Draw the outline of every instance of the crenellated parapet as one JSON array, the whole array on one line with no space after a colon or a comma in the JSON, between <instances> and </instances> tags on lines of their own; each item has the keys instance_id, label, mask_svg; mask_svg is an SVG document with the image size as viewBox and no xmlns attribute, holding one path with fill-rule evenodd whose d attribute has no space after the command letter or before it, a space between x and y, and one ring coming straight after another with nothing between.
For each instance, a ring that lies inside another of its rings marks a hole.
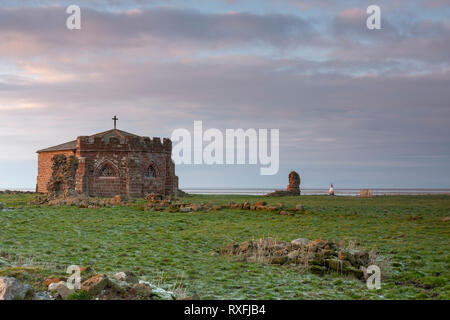
<instances>
[{"instance_id":1,"label":"crenellated parapet","mask_svg":"<svg viewBox=\"0 0 450 320\"><path fill-rule=\"evenodd\" d=\"M161 142L161 138L157 137L150 138L148 137L104 137L82 136L77 137L77 148L80 152L87 151L131 151L155 153L166 153L171 154L172 150L172 143L170 139L164 137Z\"/></svg>"}]
</instances>

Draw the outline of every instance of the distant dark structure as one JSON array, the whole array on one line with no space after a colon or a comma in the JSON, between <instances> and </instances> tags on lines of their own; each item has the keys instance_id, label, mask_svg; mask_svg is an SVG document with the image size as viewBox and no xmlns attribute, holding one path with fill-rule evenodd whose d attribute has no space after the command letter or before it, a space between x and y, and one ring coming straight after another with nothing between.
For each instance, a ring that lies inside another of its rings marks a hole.
<instances>
[{"instance_id":1,"label":"distant dark structure","mask_svg":"<svg viewBox=\"0 0 450 320\"><path fill-rule=\"evenodd\" d=\"M289 174L289 183L286 190L277 190L274 192L265 195L268 196L300 196L301 193L300 186L301 181L300 176L296 171L291 171Z\"/></svg>"},{"instance_id":2,"label":"distant dark structure","mask_svg":"<svg viewBox=\"0 0 450 320\"><path fill-rule=\"evenodd\" d=\"M300 185L301 181L300 177L298 173L294 171L291 171L289 174L289 183L287 187L287 192L291 193L293 195L300 195Z\"/></svg>"}]
</instances>

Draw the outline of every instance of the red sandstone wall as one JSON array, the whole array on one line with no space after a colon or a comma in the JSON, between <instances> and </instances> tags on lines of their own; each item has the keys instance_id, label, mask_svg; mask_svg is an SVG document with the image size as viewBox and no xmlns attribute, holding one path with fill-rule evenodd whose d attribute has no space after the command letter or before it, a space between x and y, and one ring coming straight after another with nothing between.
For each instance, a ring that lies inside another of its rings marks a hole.
<instances>
[{"instance_id":1,"label":"red sandstone wall","mask_svg":"<svg viewBox=\"0 0 450 320\"><path fill-rule=\"evenodd\" d=\"M72 151L56 151L52 152L44 152L38 153L38 165L37 188L37 192L47 193L47 184L51 177L52 173L52 164L53 166L52 158L58 154L62 154L68 157L76 154Z\"/></svg>"},{"instance_id":2,"label":"red sandstone wall","mask_svg":"<svg viewBox=\"0 0 450 320\"><path fill-rule=\"evenodd\" d=\"M78 137L76 156L79 162L78 168L75 179L76 183L75 190L80 193L101 197L111 197L117 195L124 195L132 197L141 197L153 192L166 195L175 193L178 188L178 179L175 175L174 163L171 159L171 142L168 138L162 141L158 138L140 140L133 138L126 140L121 140L117 138L111 138L106 141L98 137L92 140L87 137ZM74 155L73 151L60 151L56 152L47 152L39 153L38 160L39 167L38 172L38 183L37 188L39 192L47 192L47 184L52 174L52 157L57 154L63 154L67 156ZM117 174L113 177L101 177L100 172L105 164L110 165ZM156 177L146 177L147 169L151 164L156 170Z\"/></svg>"},{"instance_id":3,"label":"red sandstone wall","mask_svg":"<svg viewBox=\"0 0 450 320\"><path fill-rule=\"evenodd\" d=\"M149 154L142 154L142 165L137 173L142 177L142 193L144 196L149 193L165 194L165 185L167 177L166 164L170 156L165 153L153 153ZM150 178L145 176L146 170L151 165L154 167L156 172L156 178Z\"/></svg>"},{"instance_id":4,"label":"red sandstone wall","mask_svg":"<svg viewBox=\"0 0 450 320\"><path fill-rule=\"evenodd\" d=\"M126 141L122 141L116 138L112 138L107 141L100 139L89 140L87 137L79 137L77 140L78 149L77 156L85 158L84 170L86 174L84 178L84 187L77 186L77 190L83 189L87 193L92 196L111 197L118 194L133 197L142 197L149 193L153 192L162 194L171 194L173 187L169 193L167 188L168 176L174 174L174 170L170 172L166 170L170 168L171 158L171 141L165 138L163 142L158 138L150 139L145 139L144 142L133 139ZM116 177L101 177L100 172L105 164L109 164L116 172ZM156 177L146 177L146 171L151 164L156 170ZM77 181L82 180L79 176ZM174 180L169 177L171 182Z\"/></svg>"},{"instance_id":5,"label":"red sandstone wall","mask_svg":"<svg viewBox=\"0 0 450 320\"><path fill-rule=\"evenodd\" d=\"M170 155L159 153L129 152L105 151L100 152L84 152L82 153L86 160L86 187L88 194L92 196L111 197L118 194L134 197L142 197L151 192L165 194L166 178L166 163L167 159ZM115 169L117 173L117 177L103 177L99 176L101 168L107 164ZM151 165L156 169L156 178L146 177L147 168Z\"/></svg>"},{"instance_id":6,"label":"red sandstone wall","mask_svg":"<svg viewBox=\"0 0 450 320\"><path fill-rule=\"evenodd\" d=\"M127 188L127 152L111 151L97 151L94 150L90 151L81 151L81 155L85 158L85 175L84 179L85 183L85 191L89 196L110 197L117 195L128 195ZM100 177L100 170L107 164L112 167L116 173L115 177Z\"/></svg>"}]
</instances>

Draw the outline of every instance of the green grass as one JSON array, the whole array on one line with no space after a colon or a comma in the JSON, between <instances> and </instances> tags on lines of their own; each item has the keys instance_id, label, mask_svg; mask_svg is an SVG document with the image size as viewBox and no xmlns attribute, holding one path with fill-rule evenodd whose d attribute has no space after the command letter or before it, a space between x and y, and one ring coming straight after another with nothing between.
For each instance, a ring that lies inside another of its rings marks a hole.
<instances>
[{"instance_id":1,"label":"green grass","mask_svg":"<svg viewBox=\"0 0 450 320\"><path fill-rule=\"evenodd\" d=\"M67 296L66 300L92 300L92 297L88 292L84 291L77 291Z\"/></svg>"},{"instance_id":2,"label":"green grass","mask_svg":"<svg viewBox=\"0 0 450 320\"><path fill-rule=\"evenodd\" d=\"M3 195L0 199L6 206L15 209L0 212L0 252L5 252L13 257L32 258L36 264L49 263L55 273L63 274L68 265L75 264L92 267L98 272L134 271L149 278L163 274L167 284L173 284L181 279L188 293L196 292L204 299L439 299L450 299L449 251L450 247L450 223L441 221L442 217L450 216L450 196L387 196L370 198L313 196L274 198L251 196L192 196L186 199L195 202L211 202L215 204L264 200L271 204L304 205L308 213L294 216L281 216L274 213L261 211L225 210L213 212L179 213L162 213L139 210L139 200L134 206L93 209L81 209L74 207L27 207L26 203L33 195ZM300 237L346 241L355 241L359 247L376 250L391 261L389 273L384 276L381 290L369 291L362 281L337 275L319 276L301 273L291 268L247 262L238 262L226 257L211 256L211 252L233 241L237 242L268 236L287 241ZM414 221L412 216L422 216Z\"/></svg>"}]
</instances>

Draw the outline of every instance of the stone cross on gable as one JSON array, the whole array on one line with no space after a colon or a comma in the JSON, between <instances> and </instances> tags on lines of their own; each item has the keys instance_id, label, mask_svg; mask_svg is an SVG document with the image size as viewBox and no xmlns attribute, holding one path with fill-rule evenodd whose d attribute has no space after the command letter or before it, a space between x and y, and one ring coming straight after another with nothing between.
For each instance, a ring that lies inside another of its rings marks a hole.
<instances>
[{"instance_id":1,"label":"stone cross on gable","mask_svg":"<svg viewBox=\"0 0 450 320\"><path fill-rule=\"evenodd\" d=\"M119 120L115 114L114 117L112 119L114 122L114 129L116 129L116 124L117 120Z\"/></svg>"}]
</instances>

